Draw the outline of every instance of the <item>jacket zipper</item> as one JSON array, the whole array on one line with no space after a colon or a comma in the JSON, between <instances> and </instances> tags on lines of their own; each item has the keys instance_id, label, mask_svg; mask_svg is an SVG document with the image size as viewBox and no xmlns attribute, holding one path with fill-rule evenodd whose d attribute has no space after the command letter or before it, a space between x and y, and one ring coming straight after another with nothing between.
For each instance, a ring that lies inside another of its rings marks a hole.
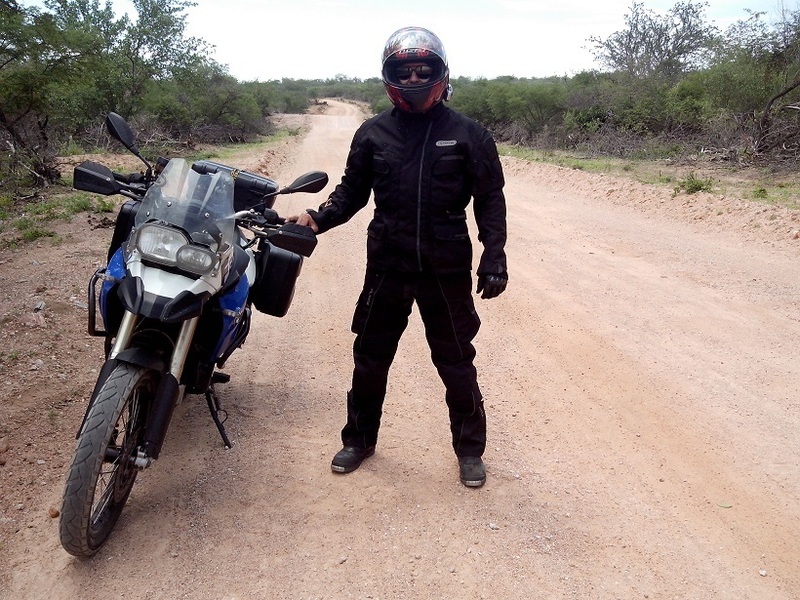
<instances>
[{"instance_id":1,"label":"jacket zipper","mask_svg":"<svg viewBox=\"0 0 800 600\"><path fill-rule=\"evenodd\" d=\"M434 123L431 121L428 126L424 140L420 158L420 162L418 182L418 195L417 218L417 234L416 245L418 264L418 270L421 271L423 270L421 251L421 236L422 196L422 187L425 153L430 134Z\"/></svg>"}]
</instances>

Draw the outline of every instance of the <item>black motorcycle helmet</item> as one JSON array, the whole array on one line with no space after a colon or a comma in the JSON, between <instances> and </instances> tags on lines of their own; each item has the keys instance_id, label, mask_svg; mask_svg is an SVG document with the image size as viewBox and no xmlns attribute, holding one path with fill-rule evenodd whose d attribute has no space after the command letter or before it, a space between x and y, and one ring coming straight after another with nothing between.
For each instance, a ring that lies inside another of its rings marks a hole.
<instances>
[{"instance_id":1,"label":"black motorcycle helmet","mask_svg":"<svg viewBox=\"0 0 800 600\"><path fill-rule=\"evenodd\" d=\"M453 90L449 84L449 72L445 50L440 39L429 30L419 27L405 27L392 34L386 42L382 57L382 77L388 97L397 108L411 113L424 113L443 100L448 101ZM413 83L409 82L409 70L403 66L411 64L417 65L418 81Z\"/></svg>"}]
</instances>

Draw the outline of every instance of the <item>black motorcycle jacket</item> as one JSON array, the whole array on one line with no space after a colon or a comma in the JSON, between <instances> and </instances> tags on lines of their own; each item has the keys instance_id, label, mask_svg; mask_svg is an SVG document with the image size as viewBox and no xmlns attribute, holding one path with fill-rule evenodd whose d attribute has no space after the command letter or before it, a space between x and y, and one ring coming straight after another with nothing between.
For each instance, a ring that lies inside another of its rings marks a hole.
<instances>
[{"instance_id":1,"label":"black motorcycle jacket","mask_svg":"<svg viewBox=\"0 0 800 600\"><path fill-rule=\"evenodd\" d=\"M506 206L503 192L504 178L495 143L488 131L472 120L440 104L424 114L412 114L396 109L390 109L364 122L354 135L342 180L317 211L308 211L322 232L346 222L367 203L373 190L375 207L373 218L368 227L367 262L369 268L402 272L427 271L442 273L463 271L472 269L472 248L467 225L466 208L472 198L479 241L485 246L477 270L478 275L506 274Z\"/></svg>"}]
</instances>

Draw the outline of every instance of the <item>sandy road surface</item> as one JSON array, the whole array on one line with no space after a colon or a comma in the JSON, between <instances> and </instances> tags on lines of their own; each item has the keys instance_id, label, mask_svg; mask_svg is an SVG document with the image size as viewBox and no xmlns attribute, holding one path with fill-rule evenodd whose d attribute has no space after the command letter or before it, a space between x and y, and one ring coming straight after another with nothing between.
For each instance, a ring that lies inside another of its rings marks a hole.
<instances>
[{"instance_id":1,"label":"sandy road surface","mask_svg":"<svg viewBox=\"0 0 800 600\"><path fill-rule=\"evenodd\" d=\"M202 402L190 396L179 409L159 464L142 475L112 540L93 560L79 561L62 552L48 508L57 506L72 445L70 434L85 405L77 401L58 406L62 419L37 428L32 416L45 417L15 379L27 371L5 370L5 408L0 410L2 506L0 598L200 598L222 599L293 598L800 599L800 469L799 420L800 263L791 214L769 213L711 195L685 199L610 178L507 160L510 287L500 299L477 302L484 325L477 340L479 370L489 418L488 483L473 491L459 485L441 389L415 316L393 367L379 449L355 474L331 475L330 458L337 451L351 366L349 321L362 278L367 208L350 223L322 236L316 253L306 261L290 314L284 320L259 315L246 345L227 365L233 380L222 389L234 449L223 449ZM353 106L332 102L326 114L307 117L312 130L272 175L284 182L309 169L326 169L337 182L352 134L362 118ZM100 230L76 245L74 260L94 251L99 262L109 232ZM82 338L77 367L97 368L101 342ZM279 200L282 214L318 204L326 193ZM0 262L3 287L13 267L31 258L13 255ZM88 393L92 374L77 378ZM86 273L78 269L75 287L81 289ZM66 382L62 388L75 396L81 389ZM12 426L18 418L29 431Z\"/></svg>"}]
</instances>

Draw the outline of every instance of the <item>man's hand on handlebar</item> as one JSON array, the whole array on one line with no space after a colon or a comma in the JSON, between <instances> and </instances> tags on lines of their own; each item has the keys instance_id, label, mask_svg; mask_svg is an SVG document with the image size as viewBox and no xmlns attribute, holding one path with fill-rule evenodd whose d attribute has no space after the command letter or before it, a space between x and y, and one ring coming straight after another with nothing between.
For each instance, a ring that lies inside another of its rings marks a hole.
<instances>
[{"instance_id":1,"label":"man's hand on handlebar","mask_svg":"<svg viewBox=\"0 0 800 600\"><path fill-rule=\"evenodd\" d=\"M301 213L303 214L290 216L286 218L286 222L291 222L295 223L299 225L310 227L314 232L314 233L318 233L319 229L317 224L311 216L310 214L306 213Z\"/></svg>"}]
</instances>

